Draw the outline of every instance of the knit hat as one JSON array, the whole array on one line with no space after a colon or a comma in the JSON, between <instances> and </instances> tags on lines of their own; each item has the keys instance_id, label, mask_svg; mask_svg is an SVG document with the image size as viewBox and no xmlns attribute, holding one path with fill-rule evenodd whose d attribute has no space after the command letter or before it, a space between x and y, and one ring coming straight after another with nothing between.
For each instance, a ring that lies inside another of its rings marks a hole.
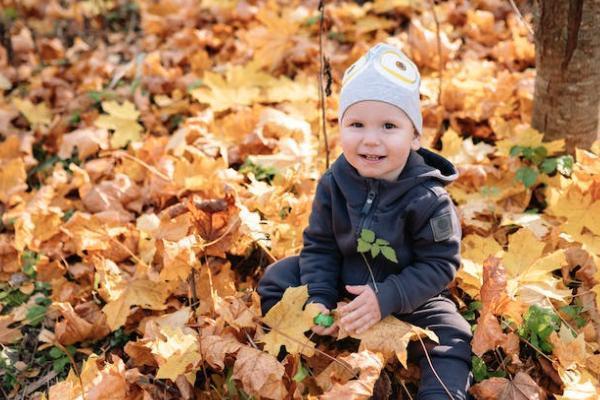
<instances>
[{"instance_id":1,"label":"knit hat","mask_svg":"<svg viewBox=\"0 0 600 400\"><path fill-rule=\"evenodd\" d=\"M422 133L422 117L420 109L420 99L419 95L420 75L416 66L402 51L391 45L384 43L378 43L345 71L342 82L342 87L339 99L339 107L338 114L340 123L348 107L357 102L367 100L374 100L386 102L396 106L403 110L410 119L419 135Z\"/></svg>"}]
</instances>

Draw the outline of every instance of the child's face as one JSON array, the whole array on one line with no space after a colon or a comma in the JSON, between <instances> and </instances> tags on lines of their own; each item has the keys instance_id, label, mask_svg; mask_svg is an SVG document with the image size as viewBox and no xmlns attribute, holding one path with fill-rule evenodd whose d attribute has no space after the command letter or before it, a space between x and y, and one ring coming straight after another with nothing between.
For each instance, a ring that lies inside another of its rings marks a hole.
<instances>
[{"instance_id":1,"label":"child's face","mask_svg":"<svg viewBox=\"0 0 600 400\"><path fill-rule=\"evenodd\" d=\"M356 168L361 176L382 179L391 181L396 180L403 169L411 149L416 150L420 148L419 139L414 130L412 122L402 110L395 106L384 102L371 100L358 102L348 107L342 119L340 128L342 149L345 156L349 163Z\"/></svg>"}]
</instances>

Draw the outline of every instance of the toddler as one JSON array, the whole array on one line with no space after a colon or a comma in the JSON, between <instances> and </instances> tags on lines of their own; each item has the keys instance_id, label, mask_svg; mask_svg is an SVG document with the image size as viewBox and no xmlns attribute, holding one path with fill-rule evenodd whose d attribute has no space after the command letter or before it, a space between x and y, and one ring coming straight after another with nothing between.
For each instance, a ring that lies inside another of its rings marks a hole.
<instances>
[{"instance_id":1,"label":"toddler","mask_svg":"<svg viewBox=\"0 0 600 400\"><path fill-rule=\"evenodd\" d=\"M471 379L471 327L458 312L445 287L453 280L460 263L461 228L454 205L444 187L458 177L457 169L447 159L419 146L422 127L419 92L420 76L417 68L398 48L380 42L346 70L343 77L338 116L343 154L335 161L318 182L309 223L303 234L304 245L299 255L285 258L268 267L258 285L264 315L281 297L287 287L308 284L309 302L317 303L325 315L336 308L342 317L330 328L315 326L311 329L319 335L332 335L340 326L351 332L361 333L390 314L404 321L436 332L440 344L427 341L427 351L439 378L435 376L419 342L410 342L409 358L421 366L421 380L418 392L418 399L449 399L447 389L454 399L466 399ZM357 241L364 228L374 232L376 239L394 251L374 256L357 252ZM337 303L345 296L353 300Z\"/></svg>"}]
</instances>

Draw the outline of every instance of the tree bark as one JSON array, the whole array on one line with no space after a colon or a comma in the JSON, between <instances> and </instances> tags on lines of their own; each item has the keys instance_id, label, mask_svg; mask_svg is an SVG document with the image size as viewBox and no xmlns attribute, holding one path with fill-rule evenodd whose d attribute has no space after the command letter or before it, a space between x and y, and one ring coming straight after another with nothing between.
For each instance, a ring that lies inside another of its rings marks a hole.
<instances>
[{"instance_id":1,"label":"tree bark","mask_svg":"<svg viewBox=\"0 0 600 400\"><path fill-rule=\"evenodd\" d=\"M572 153L575 147L588 148L600 136L600 0L537 0L534 15L534 36L536 48L536 74L532 126L545 134L545 140L566 139L567 151Z\"/></svg>"}]
</instances>

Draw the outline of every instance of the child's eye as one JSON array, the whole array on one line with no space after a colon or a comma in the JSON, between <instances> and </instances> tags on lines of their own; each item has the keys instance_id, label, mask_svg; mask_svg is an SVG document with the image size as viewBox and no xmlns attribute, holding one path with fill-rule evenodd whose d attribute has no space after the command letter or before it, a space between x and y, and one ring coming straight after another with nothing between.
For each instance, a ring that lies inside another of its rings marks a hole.
<instances>
[{"instance_id":1,"label":"child's eye","mask_svg":"<svg viewBox=\"0 0 600 400\"><path fill-rule=\"evenodd\" d=\"M352 127L362 127L362 123L358 122L354 122L349 125Z\"/></svg>"},{"instance_id":2,"label":"child's eye","mask_svg":"<svg viewBox=\"0 0 600 400\"><path fill-rule=\"evenodd\" d=\"M392 129L396 128L396 125L392 123L385 123L384 126L386 129Z\"/></svg>"}]
</instances>

